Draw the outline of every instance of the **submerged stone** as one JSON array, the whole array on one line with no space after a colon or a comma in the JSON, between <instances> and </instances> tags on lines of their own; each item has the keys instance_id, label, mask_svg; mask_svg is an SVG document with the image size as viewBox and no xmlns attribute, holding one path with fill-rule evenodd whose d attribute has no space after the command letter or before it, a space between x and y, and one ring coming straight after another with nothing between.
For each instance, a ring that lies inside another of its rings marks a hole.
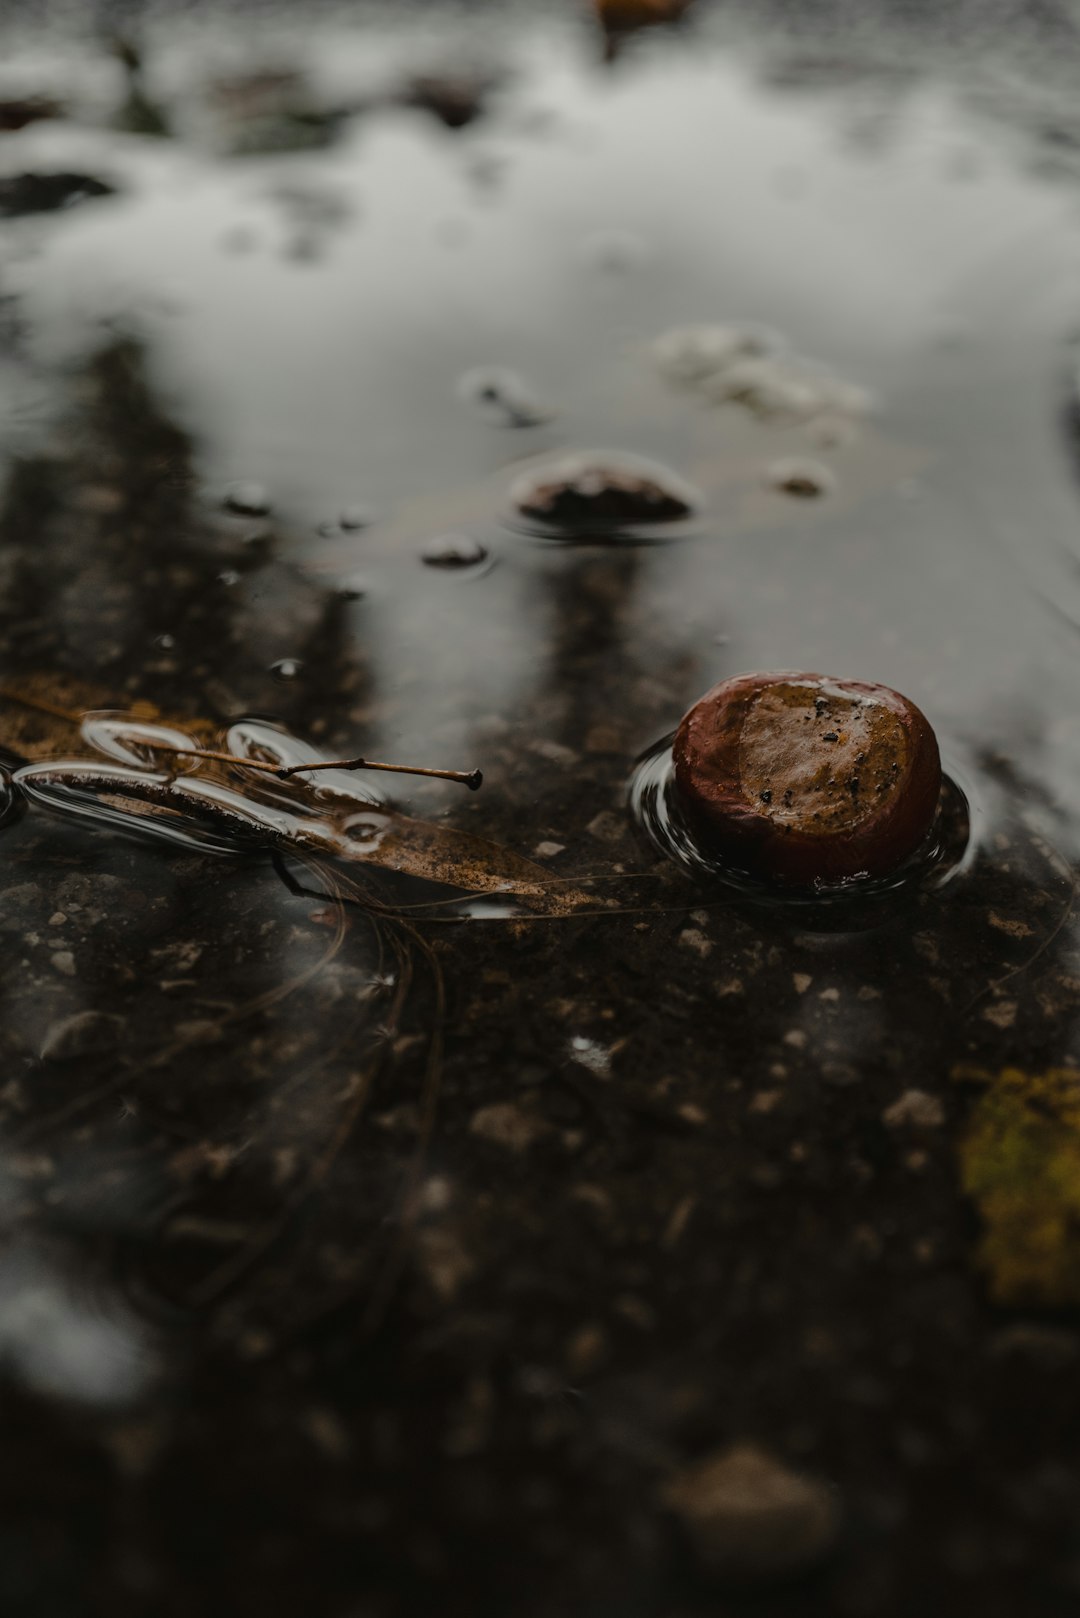
<instances>
[{"instance_id":1,"label":"submerged stone","mask_svg":"<svg viewBox=\"0 0 1080 1618\"><path fill-rule=\"evenodd\" d=\"M404 84L398 98L403 105L421 108L433 114L446 128L454 130L463 128L479 119L487 109L487 101L496 81L492 75L466 73L419 74Z\"/></svg>"},{"instance_id":2,"label":"submerged stone","mask_svg":"<svg viewBox=\"0 0 1080 1618\"><path fill-rule=\"evenodd\" d=\"M46 95L38 95L0 100L0 132L12 132L20 130L37 121L53 119L62 116L64 109L62 103Z\"/></svg>"},{"instance_id":3,"label":"submerged stone","mask_svg":"<svg viewBox=\"0 0 1080 1618\"><path fill-rule=\"evenodd\" d=\"M41 173L31 172L0 179L0 217L14 217L64 209L83 200L114 195L115 187L92 176L76 172L59 172Z\"/></svg>"},{"instance_id":4,"label":"submerged stone","mask_svg":"<svg viewBox=\"0 0 1080 1618\"><path fill-rule=\"evenodd\" d=\"M446 534L435 537L425 545L420 557L426 566L447 569L458 569L476 566L487 559L488 553L483 544L470 536L462 534Z\"/></svg>"},{"instance_id":5,"label":"submerged stone","mask_svg":"<svg viewBox=\"0 0 1080 1618\"><path fill-rule=\"evenodd\" d=\"M226 492L223 501L224 508L231 513L244 516L261 517L268 515L271 510L271 502L268 492L262 484L252 481L244 481L232 484Z\"/></svg>"},{"instance_id":6,"label":"submerged stone","mask_svg":"<svg viewBox=\"0 0 1080 1618\"><path fill-rule=\"evenodd\" d=\"M835 477L829 468L812 459L790 458L775 462L768 468L767 479L770 486L780 492L804 499L813 499L821 497L832 491L835 486Z\"/></svg>"},{"instance_id":7,"label":"submerged stone","mask_svg":"<svg viewBox=\"0 0 1080 1618\"><path fill-rule=\"evenodd\" d=\"M517 513L546 527L570 533L614 532L643 525L661 525L687 517L697 507L697 494L675 474L657 463L637 458L582 453L554 462L519 479L510 494Z\"/></svg>"}]
</instances>

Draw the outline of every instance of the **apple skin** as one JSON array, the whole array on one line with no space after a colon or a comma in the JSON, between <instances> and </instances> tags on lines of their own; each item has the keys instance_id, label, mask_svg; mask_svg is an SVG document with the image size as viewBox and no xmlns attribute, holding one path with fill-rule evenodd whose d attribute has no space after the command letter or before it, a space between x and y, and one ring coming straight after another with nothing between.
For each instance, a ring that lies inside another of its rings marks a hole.
<instances>
[{"instance_id":1,"label":"apple skin","mask_svg":"<svg viewBox=\"0 0 1080 1618\"><path fill-rule=\"evenodd\" d=\"M913 703L888 687L793 670L744 674L721 682L695 703L680 723L673 749L677 793L688 822L712 855L752 875L801 888L889 874L919 846L933 825L942 788L938 742L927 719Z\"/></svg>"}]
</instances>

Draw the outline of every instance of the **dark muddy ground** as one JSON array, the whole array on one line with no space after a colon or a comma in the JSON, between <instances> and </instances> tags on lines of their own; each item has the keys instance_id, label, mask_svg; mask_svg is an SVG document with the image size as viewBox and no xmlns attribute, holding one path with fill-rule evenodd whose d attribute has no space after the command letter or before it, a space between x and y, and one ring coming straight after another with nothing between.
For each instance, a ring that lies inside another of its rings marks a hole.
<instances>
[{"instance_id":1,"label":"dark muddy ground","mask_svg":"<svg viewBox=\"0 0 1080 1618\"><path fill-rule=\"evenodd\" d=\"M1080 1602L1080 1058L1074 864L1080 839L1080 553L1073 375L1080 316L1080 34L1068 8L711 7L703 0L680 24L605 44L589 14L568 6L273 8L10 9L0 21L0 738L6 762L67 761L7 792L0 842L0 1448L0 1611L15 1618L313 1612L336 1618L702 1618L706 1615L1064 1615ZM681 869L627 807L634 767L714 680L775 666L890 683L928 712L942 742L953 814L942 856L892 891L793 905ZM349 777L352 847L329 846L330 800L226 765L168 821L145 799L146 753L112 792L82 715L107 709L223 746L240 717L268 719L320 751L485 772L483 791L405 777ZM648 457L695 488L692 511L661 527L557 539L514 511L513 486L575 450ZM776 332L780 356L734 391L717 370L672 380L671 329L702 323Z\"/></svg>"}]
</instances>

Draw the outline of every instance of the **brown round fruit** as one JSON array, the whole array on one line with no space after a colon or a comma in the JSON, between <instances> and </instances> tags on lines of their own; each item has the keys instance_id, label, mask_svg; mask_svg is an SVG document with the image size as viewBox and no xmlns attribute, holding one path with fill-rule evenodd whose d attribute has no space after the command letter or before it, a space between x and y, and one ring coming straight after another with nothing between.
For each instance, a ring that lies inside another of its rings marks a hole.
<instances>
[{"instance_id":1,"label":"brown round fruit","mask_svg":"<svg viewBox=\"0 0 1080 1618\"><path fill-rule=\"evenodd\" d=\"M804 886L889 873L917 848L932 827L942 784L937 738L925 717L915 705L888 687L788 671L742 675L718 684L694 705L681 722L674 743L675 778L681 802L692 825L718 856L753 875Z\"/></svg>"}]
</instances>

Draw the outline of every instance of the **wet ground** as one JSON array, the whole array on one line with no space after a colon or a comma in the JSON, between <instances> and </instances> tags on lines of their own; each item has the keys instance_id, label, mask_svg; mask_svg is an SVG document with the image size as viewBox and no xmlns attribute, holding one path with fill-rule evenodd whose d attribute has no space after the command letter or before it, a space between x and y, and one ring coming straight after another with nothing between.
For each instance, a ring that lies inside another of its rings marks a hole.
<instances>
[{"instance_id":1,"label":"wet ground","mask_svg":"<svg viewBox=\"0 0 1080 1618\"><path fill-rule=\"evenodd\" d=\"M226 19L220 8L43 18L17 6L0 26L0 744L7 767L0 839L0 1436L0 1611L14 1615L273 1613L701 1618L706 1614L1059 1614L1080 1602L1080 1045L1074 864L1080 849L1080 525L1073 344L1080 327L1080 39L1067 12L968 5L941 18L839 7L715 9L702 1L680 24L607 43L581 8L388 7ZM778 666L894 685L931 716L950 783L938 849L897 885L791 903L697 868L640 799L686 706L725 675ZM687 499L561 532L524 499L579 453ZM255 759L372 758L484 774L484 787L356 772L279 783L244 765L177 763L146 732ZM735 328L757 369L717 363L717 333L662 340L686 326Z\"/></svg>"}]
</instances>

